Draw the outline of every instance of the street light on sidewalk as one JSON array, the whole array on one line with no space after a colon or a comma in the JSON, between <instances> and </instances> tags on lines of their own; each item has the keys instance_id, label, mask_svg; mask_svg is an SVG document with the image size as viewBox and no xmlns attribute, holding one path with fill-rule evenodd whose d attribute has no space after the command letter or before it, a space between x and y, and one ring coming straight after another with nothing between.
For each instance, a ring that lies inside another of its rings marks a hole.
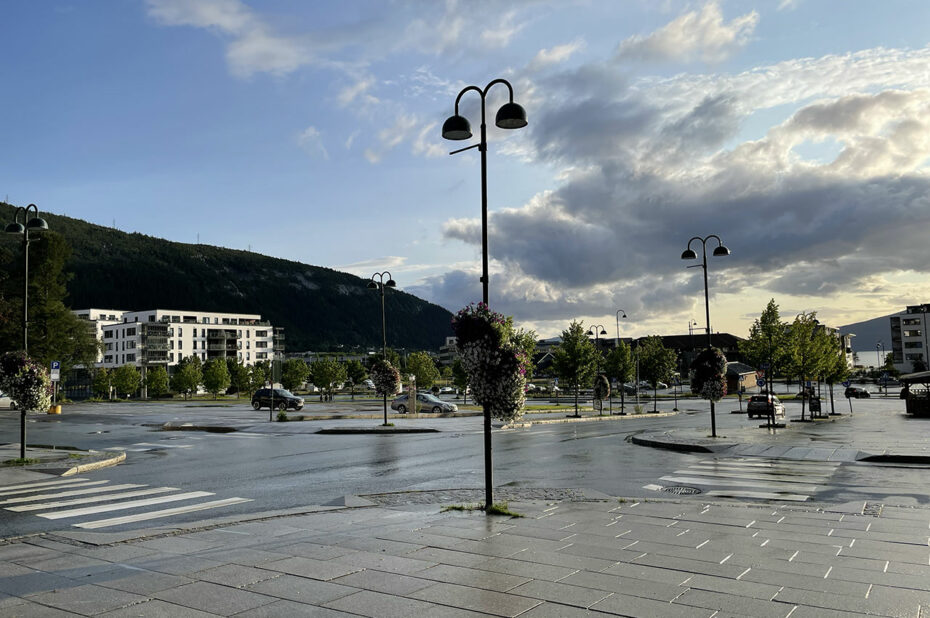
<instances>
[{"instance_id":1,"label":"street light on sidewalk","mask_svg":"<svg viewBox=\"0 0 930 618\"><path fill-rule=\"evenodd\" d=\"M486 106L487 93L495 84L504 84L509 92L509 102L500 107L495 118L495 126L504 129L520 129L528 124L524 108L513 101L513 86L505 79L493 79L483 89L473 85L463 88L456 97L454 107L454 114L445 121L442 128L442 137L451 140L464 140L473 137L469 121L459 114L459 103L463 95L470 91L476 91L480 97L481 108L480 141L476 144L450 152L456 154L477 147L480 153L481 171L482 275L482 298L485 306L489 308L488 240L487 236L488 222L487 191L487 151ZM485 509L490 509L493 504L491 420L489 404L484 404L483 409L484 415L485 493Z\"/></svg>"},{"instance_id":2,"label":"street light on sidewalk","mask_svg":"<svg viewBox=\"0 0 930 618\"><path fill-rule=\"evenodd\" d=\"M884 374L885 370L885 350L883 341L879 340L876 344L876 352L879 357L878 360L878 368L882 373L879 378L881 386L884 390L883 394L887 395L887 379Z\"/></svg>"},{"instance_id":3,"label":"street light on sidewalk","mask_svg":"<svg viewBox=\"0 0 930 618\"><path fill-rule=\"evenodd\" d=\"M395 288L397 283L393 280L389 271L377 272L372 275L367 287L370 289L375 289L379 290L381 302L382 326L382 335L383 339L382 352L382 359L386 361L386 330L385 307L385 288ZM383 393L384 426L388 426L387 411L387 392ZM376 276L379 281L374 281ZM387 281L383 280L387 275Z\"/></svg>"},{"instance_id":4,"label":"street light on sidewalk","mask_svg":"<svg viewBox=\"0 0 930 618\"><path fill-rule=\"evenodd\" d=\"M689 266L689 268L700 266L703 270L703 276L705 301L707 344L708 348L712 347L710 315L709 310L709 302L706 245L708 240L714 239L718 242L718 246L713 250L713 256L718 257L729 256L731 251L724 245L718 235L712 234L705 237L694 236L688 242L687 248L681 255L681 259L686 260L692 260L697 258L696 252L691 249L691 244L696 240L701 241L703 258L701 265ZM715 408L715 403L711 399L710 404L712 437L716 437Z\"/></svg>"},{"instance_id":5,"label":"street light on sidewalk","mask_svg":"<svg viewBox=\"0 0 930 618\"><path fill-rule=\"evenodd\" d=\"M14 221L5 226L5 232L14 235L21 235L22 239L24 260L23 314L22 328L23 334L23 347L24 355L28 356L28 300L29 278L29 263L28 259L30 240L30 231L35 232L48 230L48 223L40 216L36 204L30 204L26 207L16 207L14 213ZM25 405L21 405L21 420L20 435L21 441L20 458L25 460L26 440L26 412ZM19 222L20 214L23 214L23 223ZM30 211L34 217L29 218Z\"/></svg>"}]
</instances>

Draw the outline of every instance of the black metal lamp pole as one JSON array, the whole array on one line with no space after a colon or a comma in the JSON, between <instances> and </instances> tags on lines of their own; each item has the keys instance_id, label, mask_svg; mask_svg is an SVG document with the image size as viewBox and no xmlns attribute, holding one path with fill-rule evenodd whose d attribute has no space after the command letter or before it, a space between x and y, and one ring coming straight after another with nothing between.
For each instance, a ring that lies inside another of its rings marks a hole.
<instances>
[{"instance_id":1,"label":"black metal lamp pole","mask_svg":"<svg viewBox=\"0 0 930 618\"><path fill-rule=\"evenodd\" d=\"M707 343L708 348L712 347L711 329L709 307L706 243L712 238L718 242L718 246L713 251L713 256L718 257L731 255L729 249L725 246L717 235L712 234L702 238L698 236L692 237L688 242L687 249L681 254L681 259L689 260L697 257L695 251L691 249L691 243L696 240L702 241L702 253L703 257L701 266L703 270L706 321ZM716 437L715 408L715 403L711 399L710 404L712 437Z\"/></svg>"},{"instance_id":2,"label":"black metal lamp pole","mask_svg":"<svg viewBox=\"0 0 930 618\"><path fill-rule=\"evenodd\" d=\"M367 286L370 289L378 289L380 294L382 321L382 337L383 341L382 350L382 357L386 362L386 329L385 306L385 287L392 288L396 287L396 283L388 270L383 272L378 272L373 274ZM383 422L384 426L388 426L387 409L387 392L383 393ZM383 279L387 275L387 282ZM378 277L378 281L375 281L375 277Z\"/></svg>"},{"instance_id":3,"label":"black metal lamp pole","mask_svg":"<svg viewBox=\"0 0 930 618\"><path fill-rule=\"evenodd\" d=\"M28 357L28 305L29 265L28 258L30 239L29 234L30 230L35 231L47 230L48 226L46 221L40 217L36 204L30 204L26 207L16 207L14 213L14 221L5 226L5 232L12 234L22 234L24 261L23 316L23 352ZM20 435L21 441L20 458L25 460L26 440L26 410L24 405L21 405L21 420ZM19 222L20 213L23 213L23 223ZM33 218L29 218L30 211L34 213Z\"/></svg>"},{"instance_id":4,"label":"black metal lamp pole","mask_svg":"<svg viewBox=\"0 0 930 618\"><path fill-rule=\"evenodd\" d=\"M596 375L595 382L601 373L600 367L601 361L601 354L599 344L599 335L608 335L603 325L591 325L587 335L595 337L596 363ZM599 410L599 414L602 414L602 410Z\"/></svg>"},{"instance_id":5,"label":"black metal lamp pole","mask_svg":"<svg viewBox=\"0 0 930 618\"><path fill-rule=\"evenodd\" d=\"M878 341L876 344L876 351L879 356L878 365L879 370L883 372L880 376L879 379L885 395L887 395L887 380L884 376L885 356L885 351L883 341Z\"/></svg>"},{"instance_id":6,"label":"black metal lamp pole","mask_svg":"<svg viewBox=\"0 0 930 618\"><path fill-rule=\"evenodd\" d=\"M513 101L513 87L506 79L494 79L483 89L473 85L466 87L460 91L455 100L454 114L445 121L442 128L442 135L445 139L454 140L470 139L472 135L470 125L467 119L459 115L459 103L465 92L476 91L481 99L481 112L480 141L476 144L450 152L450 156L477 147L481 154L481 199L482 243L482 281L483 303L489 306L488 241L487 237L488 219L487 196L487 146L486 123L486 102L487 94L491 87L499 83L505 85L509 92L509 102L500 107L496 115L495 124L501 129L517 129L527 126L526 111ZM490 509L493 503L491 421L489 405L483 404L484 420L485 488L486 497L485 508Z\"/></svg>"}]
</instances>

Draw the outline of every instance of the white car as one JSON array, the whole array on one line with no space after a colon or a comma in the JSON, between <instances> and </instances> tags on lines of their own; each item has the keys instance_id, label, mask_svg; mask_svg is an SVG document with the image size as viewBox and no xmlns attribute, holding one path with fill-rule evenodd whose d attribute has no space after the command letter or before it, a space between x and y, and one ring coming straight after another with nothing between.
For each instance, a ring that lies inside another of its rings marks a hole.
<instances>
[{"instance_id":1,"label":"white car","mask_svg":"<svg viewBox=\"0 0 930 618\"><path fill-rule=\"evenodd\" d=\"M11 398L4 393L0 392L0 409L14 409L15 405Z\"/></svg>"}]
</instances>

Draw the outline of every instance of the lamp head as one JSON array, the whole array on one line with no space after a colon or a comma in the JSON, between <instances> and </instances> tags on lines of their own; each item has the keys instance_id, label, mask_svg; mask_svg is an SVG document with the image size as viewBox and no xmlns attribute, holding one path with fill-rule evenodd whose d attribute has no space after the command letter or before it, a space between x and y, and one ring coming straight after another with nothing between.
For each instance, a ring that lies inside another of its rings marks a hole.
<instances>
[{"instance_id":1,"label":"lamp head","mask_svg":"<svg viewBox=\"0 0 930 618\"><path fill-rule=\"evenodd\" d=\"M497 127L505 129L517 129L525 127L528 124L525 110L518 104L511 101L503 105L498 111L496 115L495 123Z\"/></svg>"},{"instance_id":2,"label":"lamp head","mask_svg":"<svg viewBox=\"0 0 930 618\"><path fill-rule=\"evenodd\" d=\"M26 228L33 231L37 231L48 230L48 224L43 218L39 217L35 217L27 221Z\"/></svg>"},{"instance_id":3,"label":"lamp head","mask_svg":"<svg viewBox=\"0 0 930 618\"><path fill-rule=\"evenodd\" d=\"M602 335L607 335L607 334L606 330L602 328L599 334Z\"/></svg>"},{"instance_id":4,"label":"lamp head","mask_svg":"<svg viewBox=\"0 0 930 618\"><path fill-rule=\"evenodd\" d=\"M713 256L717 257L726 256L730 255L730 250L726 246L722 244L713 250Z\"/></svg>"},{"instance_id":5,"label":"lamp head","mask_svg":"<svg viewBox=\"0 0 930 618\"><path fill-rule=\"evenodd\" d=\"M369 289L377 289L378 285L375 281L371 280L370 280L367 285L368 290Z\"/></svg>"},{"instance_id":6,"label":"lamp head","mask_svg":"<svg viewBox=\"0 0 930 618\"><path fill-rule=\"evenodd\" d=\"M8 224L5 228L5 232L9 234L24 234L25 228L21 223L17 222L13 222Z\"/></svg>"},{"instance_id":7,"label":"lamp head","mask_svg":"<svg viewBox=\"0 0 930 618\"><path fill-rule=\"evenodd\" d=\"M468 120L462 116L456 114L448 118L443 124L442 133L443 138L450 140L463 140L471 138L472 134Z\"/></svg>"},{"instance_id":8,"label":"lamp head","mask_svg":"<svg viewBox=\"0 0 930 618\"><path fill-rule=\"evenodd\" d=\"M687 248L681 255L681 259L685 260L689 260L696 259L696 254L694 250Z\"/></svg>"},{"instance_id":9,"label":"lamp head","mask_svg":"<svg viewBox=\"0 0 930 618\"><path fill-rule=\"evenodd\" d=\"M391 288L395 288L396 287L396 283L393 279L389 279L384 285L387 287Z\"/></svg>"}]
</instances>

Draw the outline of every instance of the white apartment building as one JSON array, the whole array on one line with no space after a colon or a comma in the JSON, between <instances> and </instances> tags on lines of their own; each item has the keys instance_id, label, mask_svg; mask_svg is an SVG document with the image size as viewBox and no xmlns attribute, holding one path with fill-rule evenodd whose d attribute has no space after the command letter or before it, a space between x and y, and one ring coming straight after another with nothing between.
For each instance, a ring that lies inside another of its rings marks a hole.
<instances>
[{"instance_id":1,"label":"white apartment building","mask_svg":"<svg viewBox=\"0 0 930 618\"><path fill-rule=\"evenodd\" d=\"M284 350L283 328L276 328L256 314L247 314L157 309L141 311L121 311L98 309L73 310L75 314L94 323L94 329L104 348L95 366L110 368L131 364L142 367L156 365L174 366L183 358L196 354L203 362L215 358L234 358L246 365L272 359Z\"/></svg>"},{"instance_id":2,"label":"white apartment building","mask_svg":"<svg viewBox=\"0 0 930 618\"><path fill-rule=\"evenodd\" d=\"M930 302L918 305L908 306L905 311L890 317L891 337L891 347L895 368L903 373L910 373L916 371L914 364L918 361L923 364L925 371L927 367L928 333L927 322L930 311Z\"/></svg>"}]
</instances>

